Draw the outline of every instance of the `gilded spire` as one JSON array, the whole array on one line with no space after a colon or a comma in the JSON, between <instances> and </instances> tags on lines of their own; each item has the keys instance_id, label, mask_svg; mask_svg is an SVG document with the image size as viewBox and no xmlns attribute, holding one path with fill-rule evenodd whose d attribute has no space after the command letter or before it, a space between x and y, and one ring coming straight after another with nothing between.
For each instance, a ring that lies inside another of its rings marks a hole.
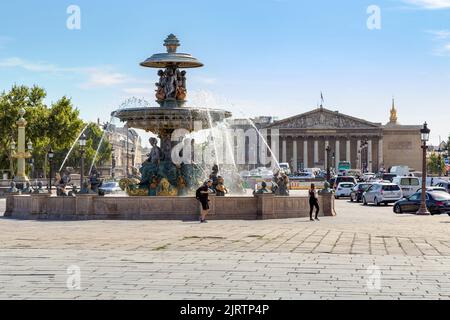
<instances>
[{"instance_id":1,"label":"gilded spire","mask_svg":"<svg viewBox=\"0 0 450 320\"><path fill-rule=\"evenodd\" d=\"M392 107L390 111L390 123L397 123L398 118L397 117L397 111L395 105L395 101L393 97L392 102Z\"/></svg>"}]
</instances>

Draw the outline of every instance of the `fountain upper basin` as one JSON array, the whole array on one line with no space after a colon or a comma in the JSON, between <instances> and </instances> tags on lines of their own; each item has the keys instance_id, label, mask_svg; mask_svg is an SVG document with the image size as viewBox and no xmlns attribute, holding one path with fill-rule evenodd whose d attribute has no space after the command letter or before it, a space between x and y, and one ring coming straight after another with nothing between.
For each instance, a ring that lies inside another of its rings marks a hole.
<instances>
[{"instance_id":1,"label":"fountain upper basin","mask_svg":"<svg viewBox=\"0 0 450 320\"><path fill-rule=\"evenodd\" d=\"M118 118L123 122L127 122L128 127L131 127L148 131L152 131L156 129L175 129L182 128L191 131L202 129L210 128L209 120L214 124L232 116L231 112L217 109L197 108L187 108L189 107L178 108L143 107L144 108L133 108L121 109L113 112L112 115ZM209 112L211 119L209 119L208 111Z\"/></svg>"}]
</instances>

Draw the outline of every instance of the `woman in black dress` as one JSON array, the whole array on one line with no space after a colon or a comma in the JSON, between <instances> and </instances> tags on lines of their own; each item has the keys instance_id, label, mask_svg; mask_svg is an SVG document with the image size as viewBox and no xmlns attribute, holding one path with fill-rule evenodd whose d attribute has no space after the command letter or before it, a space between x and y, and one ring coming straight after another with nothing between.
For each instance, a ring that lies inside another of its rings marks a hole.
<instances>
[{"instance_id":1,"label":"woman in black dress","mask_svg":"<svg viewBox=\"0 0 450 320\"><path fill-rule=\"evenodd\" d=\"M317 195L317 191L314 184L311 184L311 188L309 190L309 195L310 215L310 221L314 221L314 218L313 220L312 215L314 208L316 209L315 218L315 220L319 221L318 217L319 209L318 199Z\"/></svg>"}]
</instances>

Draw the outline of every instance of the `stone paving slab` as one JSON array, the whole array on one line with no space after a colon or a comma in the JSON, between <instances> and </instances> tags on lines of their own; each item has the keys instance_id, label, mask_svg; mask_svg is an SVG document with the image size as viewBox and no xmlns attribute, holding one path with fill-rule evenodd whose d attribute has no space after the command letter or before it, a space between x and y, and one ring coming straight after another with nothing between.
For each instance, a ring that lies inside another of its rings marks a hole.
<instances>
[{"instance_id":1,"label":"stone paving slab","mask_svg":"<svg viewBox=\"0 0 450 320\"><path fill-rule=\"evenodd\" d=\"M343 200L336 202L337 217L322 218L320 222L310 222L306 219L297 219L254 221L212 221L207 224L177 221L23 221L0 218L0 299L411 299L450 299L450 219L447 215L427 217L392 214L392 207L366 207ZM67 283L74 285L74 272L78 267L81 273L81 290L68 290ZM0 199L0 214L4 209L5 201Z\"/></svg>"},{"instance_id":2,"label":"stone paving slab","mask_svg":"<svg viewBox=\"0 0 450 320\"><path fill-rule=\"evenodd\" d=\"M450 257L436 256L432 258L404 256L370 256L340 255L340 269L327 263L327 254L276 253L252 255L255 259L251 267L239 274L234 271L240 268L240 260L246 253L237 253L224 258L213 252L183 251L157 252L148 251L134 252L117 250L112 252L97 250L84 250L82 255L78 250L46 249L22 249L19 254L14 248L0 251L0 299L74 299L205 299L221 298L230 299L318 299L325 296L340 299L405 299L409 298L430 299L450 299ZM68 267L75 265L80 268L80 290L69 290L67 286L68 280L72 274L68 274ZM367 263L380 269L379 287L373 285L373 272L368 272ZM13 271L11 267L18 264L17 256L29 266L28 270ZM317 266L317 272L296 273L295 270L303 270L304 264ZM407 272L391 268L399 262L409 267ZM170 264L183 265L186 261L190 262L184 270L173 270ZM130 263L152 260L156 266L146 263ZM29 256L43 256L40 260L28 259ZM224 260L227 264L227 268L217 268ZM277 267L286 260L286 267L282 269ZM267 262L267 258L273 258L277 263ZM192 264L201 268L191 268ZM171 260L171 264L163 263ZM292 264L292 260L299 262Z\"/></svg>"}]
</instances>

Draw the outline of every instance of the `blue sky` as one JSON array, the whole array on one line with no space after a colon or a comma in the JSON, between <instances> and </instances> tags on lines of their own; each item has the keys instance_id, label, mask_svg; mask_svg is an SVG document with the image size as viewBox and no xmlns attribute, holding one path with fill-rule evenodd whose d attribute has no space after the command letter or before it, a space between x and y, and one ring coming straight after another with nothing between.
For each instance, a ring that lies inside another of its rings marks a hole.
<instances>
[{"instance_id":1,"label":"blue sky","mask_svg":"<svg viewBox=\"0 0 450 320\"><path fill-rule=\"evenodd\" d=\"M163 52L162 42L169 33L175 33L182 43L179 51L191 53L205 64L205 68L188 70L188 85L190 105L227 108L237 116L275 115L281 118L315 109L323 90L326 107L375 122L387 123L392 95L396 98L400 123L405 124L422 124L426 119L431 126L433 143L438 143L439 135L444 139L450 132L450 0L410 0L356 1L232 0L222 1L204 0L182 1L142 0L119 1L51 0L31 1L17 0L0 4L0 90L7 90L14 84L39 84L47 89L49 103L64 95L71 97L85 119L106 121L122 101L131 96L143 97L153 103L154 83L157 79L156 70L139 67L139 63L154 53ZM68 5L78 5L81 10L81 30L69 30L66 26ZM370 4L381 8L381 29L369 30L366 23L369 16L367 9Z\"/></svg>"}]
</instances>

